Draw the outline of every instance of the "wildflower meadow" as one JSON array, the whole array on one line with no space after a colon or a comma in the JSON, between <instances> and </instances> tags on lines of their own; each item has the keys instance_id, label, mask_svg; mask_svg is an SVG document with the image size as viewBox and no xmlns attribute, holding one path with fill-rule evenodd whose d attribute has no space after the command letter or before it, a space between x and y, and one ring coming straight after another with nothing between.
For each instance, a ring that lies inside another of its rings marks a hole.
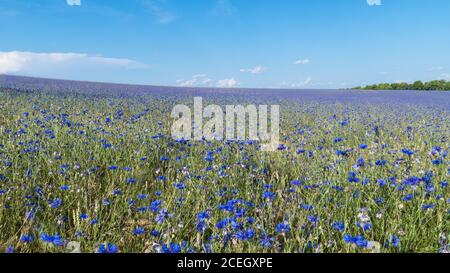
<instances>
[{"instance_id":1,"label":"wildflower meadow","mask_svg":"<svg viewBox=\"0 0 450 273\"><path fill-rule=\"evenodd\" d=\"M177 89L161 90L152 87L147 91L107 85L92 87L81 84L56 82L52 85L4 84L0 90L0 251L5 252L192 253L321 253L412 252L449 253L450 220L449 164L450 110L450 93L402 91L333 91L286 91L242 90L238 91ZM280 143L274 151L261 151L261 142L250 140L224 139L220 141L175 139L171 137L171 109L177 104L192 105L194 95L203 97L203 103L220 105L275 104L280 105Z\"/></svg>"}]
</instances>

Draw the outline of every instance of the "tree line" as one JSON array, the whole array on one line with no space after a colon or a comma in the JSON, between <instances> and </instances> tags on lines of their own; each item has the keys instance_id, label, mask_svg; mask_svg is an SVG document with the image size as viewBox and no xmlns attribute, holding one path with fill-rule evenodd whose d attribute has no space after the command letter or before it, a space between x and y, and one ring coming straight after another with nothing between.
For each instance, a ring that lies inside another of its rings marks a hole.
<instances>
[{"instance_id":1,"label":"tree line","mask_svg":"<svg viewBox=\"0 0 450 273\"><path fill-rule=\"evenodd\" d=\"M383 83L364 86L365 87L358 86L352 89L361 90L425 90L430 91L434 90L443 91L450 91L450 81L448 82L444 80L434 80L426 82L418 81L411 84L406 82L396 83Z\"/></svg>"}]
</instances>

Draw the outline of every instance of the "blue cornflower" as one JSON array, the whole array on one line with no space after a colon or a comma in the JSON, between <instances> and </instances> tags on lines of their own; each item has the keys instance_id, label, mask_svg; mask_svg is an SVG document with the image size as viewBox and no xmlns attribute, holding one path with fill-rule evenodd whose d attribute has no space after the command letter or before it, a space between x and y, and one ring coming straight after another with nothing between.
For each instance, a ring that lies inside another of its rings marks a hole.
<instances>
[{"instance_id":1,"label":"blue cornflower","mask_svg":"<svg viewBox=\"0 0 450 273\"><path fill-rule=\"evenodd\" d=\"M410 156L414 155L414 151L404 148L400 151L403 151L401 152L407 155Z\"/></svg>"},{"instance_id":2,"label":"blue cornflower","mask_svg":"<svg viewBox=\"0 0 450 273\"><path fill-rule=\"evenodd\" d=\"M392 235L390 239L390 242L393 247L397 248L399 245L400 244L400 240L398 236L394 235Z\"/></svg>"},{"instance_id":3,"label":"blue cornflower","mask_svg":"<svg viewBox=\"0 0 450 273\"><path fill-rule=\"evenodd\" d=\"M361 149L365 149L369 146L366 144L360 144L359 147Z\"/></svg>"},{"instance_id":4,"label":"blue cornflower","mask_svg":"<svg viewBox=\"0 0 450 273\"><path fill-rule=\"evenodd\" d=\"M441 159L434 159L431 161L433 165L439 165L443 163L443 160Z\"/></svg>"},{"instance_id":5,"label":"blue cornflower","mask_svg":"<svg viewBox=\"0 0 450 273\"><path fill-rule=\"evenodd\" d=\"M103 143L102 146L104 149L108 149L112 147L112 144L110 143Z\"/></svg>"},{"instance_id":6,"label":"blue cornflower","mask_svg":"<svg viewBox=\"0 0 450 273\"><path fill-rule=\"evenodd\" d=\"M264 192L263 193L263 199L267 199L272 200L276 197L276 194L274 192L266 191Z\"/></svg>"},{"instance_id":7,"label":"blue cornflower","mask_svg":"<svg viewBox=\"0 0 450 273\"><path fill-rule=\"evenodd\" d=\"M201 221L209 218L210 216L208 212L204 211L197 214L197 216L198 220Z\"/></svg>"},{"instance_id":8,"label":"blue cornflower","mask_svg":"<svg viewBox=\"0 0 450 273\"><path fill-rule=\"evenodd\" d=\"M88 217L88 215L83 213L81 214L80 215L80 219L83 220L87 219Z\"/></svg>"},{"instance_id":9,"label":"blue cornflower","mask_svg":"<svg viewBox=\"0 0 450 273\"><path fill-rule=\"evenodd\" d=\"M167 179L166 176L161 175L157 177L157 180L164 182L168 180Z\"/></svg>"},{"instance_id":10,"label":"blue cornflower","mask_svg":"<svg viewBox=\"0 0 450 273\"><path fill-rule=\"evenodd\" d=\"M355 237L348 234L344 234L344 235L343 239L345 243L347 243L351 244L356 242L356 238Z\"/></svg>"},{"instance_id":11,"label":"blue cornflower","mask_svg":"<svg viewBox=\"0 0 450 273\"><path fill-rule=\"evenodd\" d=\"M264 248L271 248L272 246L272 244L275 239L274 237L269 237L265 235L260 241L260 246L262 246Z\"/></svg>"},{"instance_id":12,"label":"blue cornflower","mask_svg":"<svg viewBox=\"0 0 450 273\"><path fill-rule=\"evenodd\" d=\"M207 228L206 223L204 220L200 220L197 224L196 228L197 232L204 232L206 229Z\"/></svg>"},{"instance_id":13,"label":"blue cornflower","mask_svg":"<svg viewBox=\"0 0 450 273\"><path fill-rule=\"evenodd\" d=\"M312 210L314 207L314 206L307 204L300 204L300 205L299 207L308 211Z\"/></svg>"},{"instance_id":14,"label":"blue cornflower","mask_svg":"<svg viewBox=\"0 0 450 273\"><path fill-rule=\"evenodd\" d=\"M5 251L5 253L14 253L14 247L10 245L10 246L7 247Z\"/></svg>"},{"instance_id":15,"label":"blue cornflower","mask_svg":"<svg viewBox=\"0 0 450 273\"><path fill-rule=\"evenodd\" d=\"M31 235L22 235L20 239L20 241L27 243L32 242L34 239L35 238Z\"/></svg>"},{"instance_id":16,"label":"blue cornflower","mask_svg":"<svg viewBox=\"0 0 450 273\"><path fill-rule=\"evenodd\" d=\"M280 234L281 233L289 233L290 231L290 227L288 223L279 223L276 228L276 232Z\"/></svg>"},{"instance_id":17,"label":"blue cornflower","mask_svg":"<svg viewBox=\"0 0 450 273\"><path fill-rule=\"evenodd\" d=\"M210 154L208 154L208 155L204 157L204 160L208 162L213 162L215 159L214 155Z\"/></svg>"},{"instance_id":18,"label":"blue cornflower","mask_svg":"<svg viewBox=\"0 0 450 273\"><path fill-rule=\"evenodd\" d=\"M245 208L238 208L235 213L235 217L238 218L242 217L244 216L246 212Z\"/></svg>"},{"instance_id":19,"label":"blue cornflower","mask_svg":"<svg viewBox=\"0 0 450 273\"><path fill-rule=\"evenodd\" d=\"M420 178L413 176L412 177L408 177L410 178L404 180L403 183L404 185L411 186L415 186L419 184L420 180Z\"/></svg>"},{"instance_id":20,"label":"blue cornflower","mask_svg":"<svg viewBox=\"0 0 450 273\"><path fill-rule=\"evenodd\" d=\"M382 179L378 179L377 182L379 186L383 187L387 185L387 184L386 180Z\"/></svg>"},{"instance_id":21,"label":"blue cornflower","mask_svg":"<svg viewBox=\"0 0 450 273\"><path fill-rule=\"evenodd\" d=\"M53 200L49 202L49 205L53 208L58 209L56 208L62 207L60 206L64 203L63 202L61 198L57 198L53 199Z\"/></svg>"},{"instance_id":22,"label":"blue cornflower","mask_svg":"<svg viewBox=\"0 0 450 273\"><path fill-rule=\"evenodd\" d=\"M361 157L357 160L356 165L359 167L363 167L365 165L365 161L364 158Z\"/></svg>"},{"instance_id":23,"label":"blue cornflower","mask_svg":"<svg viewBox=\"0 0 450 273\"><path fill-rule=\"evenodd\" d=\"M46 233L42 233L41 236L41 240L44 242L51 243L53 240L53 236L51 236Z\"/></svg>"},{"instance_id":24,"label":"blue cornflower","mask_svg":"<svg viewBox=\"0 0 450 273\"><path fill-rule=\"evenodd\" d=\"M102 244L100 245L97 252L100 253L106 253L108 254L117 253L118 249L116 245L111 243L106 244L108 245Z\"/></svg>"},{"instance_id":25,"label":"blue cornflower","mask_svg":"<svg viewBox=\"0 0 450 273\"><path fill-rule=\"evenodd\" d=\"M367 231L371 229L372 229L372 223L368 222L362 223L362 224L359 222L356 223L357 226L365 231Z\"/></svg>"},{"instance_id":26,"label":"blue cornflower","mask_svg":"<svg viewBox=\"0 0 450 273\"><path fill-rule=\"evenodd\" d=\"M383 166L387 164L387 161L386 160L382 160L380 159L378 160L374 163L378 166Z\"/></svg>"},{"instance_id":27,"label":"blue cornflower","mask_svg":"<svg viewBox=\"0 0 450 273\"><path fill-rule=\"evenodd\" d=\"M128 178L127 181L128 184L132 184L136 183L136 179L132 178Z\"/></svg>"},{"instance_id":28,"label":"blue cornflower","mask_svg":"<svg viewBox=\"0 0 450 273\"><path fill-rule=\"evenodd\" d=\"M235 219L232 219L230 220L231 226L234 230L241 230L243 227L243 223L241 222L236 221Z\"/></svg>"},{"instance_id":29,"label":"blue cornflower","mask_svg":"<svg viewBox=\"0 0 450 273\"><path fill-rule=\"evenodd\" d=\"M298 180L293 180L290 182L291 186L302 186L302 181Z\"/></svg>"},{"instance_id":30,"label":"blue cornflower","mask_svg":"<svg viewBox=\"0 0 450 273\"><path fill-rule=\"evenodd\" d=\"M182 182L178 182L180 183L175 184L175 187L180 190L184 189L185 187L184 183Z\"/></svg>"},{"instance_id":31,"label":"blue cornflower","mask_svg":"<svg viewBox=\"0 0 450 273\"><path fill-rule=\"evenodd\" d=\"M63 246L65 243L61 236L57 234L56 234L52 236L48 236L50 235L44 233L42 234L41 235L41 240L45 242L53 244L55 246Z\"/></svg>"},{"instance_id":32,"label":"blue cornflower","mask_svg":"<svg viewBox=\"0 0 450 273\"><path fill-rule=\"evenodd\" d=\"M170 249L171 253L180 253L181 251L181 246L177 243L171 243L170 245Z\"/></svg>"},{"instance_id":33,"label":"blue cornflower","mask_svg":"<svg viewBox=\"0 0 450 273\"><path fill-rule=\"evenodd\" d=\"M66 185L62 185L64 186L60 186L60 190L65 191L69 190L70 188L70 186Z\"/></svg>"},{"instance_id":34,"label":"blue cornflower","mask_svg":"<svg viewBox=\"0 0 450 273\"><path fill-rule=\"evenodd\" d=\"M345 243L354 244L358 246L359 247L364 248L368 246L368 242L362 235L352 236L348 234L345 234L344 237L344 241Z\"/></svg>"},{"instance_id":35,"label":"blue cornflower","mask_svg":"<svg viewBox=\"0 0 450 273\"><path fill-rule=\"evenodd\" d=\"M216 223L216 227L217 229L221 229L225 228L228 224L229 223L229 219L228 218L224 218L226 219L223 219Z\"/></svg>"},{"instance_id":36,"label":"blue cornflower","mask_svg":"<svg viewBox=\"0 0 450 273\"><path fill-rule=\"evenodd\" d=\"M54 246L62 246L64 245L64 241L62 237L58 234L54 234L56 235L53 235L53 240L52 242Z\"/></svg>"},{"instance_id":37,"label":"blue cornflower","mask_svg":"<svg viewBox=\"0 0 450 273\"><path fill-rule=\"evenodd\" d=\"M150 236L151 235L155 237L161 236L159 235L162 234L158 231L154 229L150 232Z\"/></svg>"},{"instance_id":38,"label":"blue cornflower","mask_svg":"<svg viewBox=\"0 0 450 273\"><path fill-rule=\"evenodd\" d=\"M317 216L313 215L309 215L307 218L308 220L311 224L315 224L315 223L320 221L320 220Z\"/></svg>"},{"instance_id":39,"label":"blue cornflower","mask_svg":"<svg viewBox=\"0 0 450 273\"><path fill-rule=\"evenodd\" d=\"M355 244L359 247L362 248L366 248L368 245L368 241L361 235L357 235Z\"/></svg>"},{"instance_id":40,"label":"blue cornflower","mask_svg":"<svg viewBox=\"0 0 450 273\"><path fill-rule=\"evenodd\" d=\"M285 145L284 144L280 144L277 149L281 151L286 150L287 149Z\"/></svg>"},{"instance_id":41,"label":"blue cornflower","mask_svg":"<svg viewBox=\"0 0 450 273\"><path fill-rule=\"evenodd\" d=\"M354 172L349 172L348 179L347 177L348 182L353 183L357 183L361 180L358 178L357 179L357 174Z\"/></svg>"},{"instance_id":42,"label":"blue cornflower","mask_svg":"<svg viewBox=\"0 0 450 273\"><path fill-rule=\"evenodd\" d=\"M425 204L421 206L423 207L422 208L424 211L434 208L435 205L433 204Z\"/></svg>"},{"instance_id":43,"label":"blue cornflower","mask_svg":"<svg viewBox=\"0 0 450 273\"><path fill-rule=\"evenodd\" d=\"M336 150L336 155L341 156L347 156L350 151L351 150L344 150L346 151L342 150Z\"/></svg>"},{"instance_id":44,"label":"blue cornflower","mask_svg":"<svg viewBox=\"0 0 450 273\"><path fill-rule=\"evenodd\" d=\"M64 241L60 235L58 234L54 234L56 235L51 236L46 233L42 233L41 236L41 240L44 242L53 244L55 246L62 246L64 245Z\"/></svg>"},{"instance_id":45,"label":"blue cornflower","mask_svg":"<svg viewBox=\"0 0 450 273\"><path fill-rule=\"evenodd\" d=\"M168 218L168 211L164 209L161 209L159 213L156 218L156 222L159 223L163 223L166 218L167 216Z\"/></svg>"},{"instance_id":46,"label":"blue cornflower","mask_svg":"<svg viewBox=\"0 0 450 273\"><path fill-rule=\"evenodd\" d=\"M242 241L246 241L252 238L253 238L254 234L254 230L251 228L247 229L249 230L241 230L236 233L236 238L237 238Z\"/></svg>"},{"instance_id":47,"label":"blue cornflower","mask_svg":"<svg viewBox=\"0 0 450 273\"><path fill-rule=\"evenodd\" d=\"M348 120L342 120L340 123L340 125L344 127L345 126L349 124L351 122Z\"/></svg>"},{"instance_id":48,"label":"blue cornflower","mask_svg":"<svg viewBox=\"0 0 450 273\"><path fill-rule=\"evenodd\" d=\"M137 235L137 236L145 233L145 229L142 227L136 227L135 229L134 227L133 234L136 235Z\"/></svg>"},{"instance_id":49,"label":"blue cornflower","mask_svg":"<svg viewBox=\"0 0 450 273\"><path fill-rule=\"evenodd\" d=\"M137 198L143 200L141 199L145 199L149 196L146 194L139 194L138 193Z\"/></svg>"},{"instance_id":50,"label":"blue cornflower","mask_svg":"<svg viewBox=\"0 0 450 273\"><path fill-rule=\"evenodd\" d=\"M338 231L344 231L345 227L345 224L342 222L337 221L337 222L332 223L332 228Z\"/></svg>"},{"instance_id":51,"label":"blue cornflower","mask_svg":"<svg viewBox=\"0 0 450 273\"><path fill-rule=\"evenodd\" d=\"M113 190L112 194L115 195L122 195L122 191L120 189L116 189L114 190Z\"/></svg>"},{"instance_id":52,"label":"blue cornflower","mask_svg":"<svg viewBox=\"0 0 450 273\"><path fill-rule=\"evenodd\" d=\"M174 254L181 253L181 246L177 243L170 243L170 244L168 247L167 244L165 244L162 246L161 251L163 253L172 253Z\"/></svg>"},{"instance_id":53,"label":"blue cornflower","mask_svg":"<svg viewBox=\"0 0 450 273\"><path fill-rule=\"evenodd\" d=\"M401 199L404 201L409 201L413 199L414 198L414 194L409 194L405 196Z\"/></svg>"},{"instance_id":54,"label":"blue cornflower","mask_svg":"<svg viewBox=\"0 0 450 273\"><path fill-rule=\"evenodd\" d=\"M153 201L150 205L150 210L153 212L158 212L160 209L160 205L161 207L162 201L160 200L157 200Z\"/></svg>"}]
</instances>

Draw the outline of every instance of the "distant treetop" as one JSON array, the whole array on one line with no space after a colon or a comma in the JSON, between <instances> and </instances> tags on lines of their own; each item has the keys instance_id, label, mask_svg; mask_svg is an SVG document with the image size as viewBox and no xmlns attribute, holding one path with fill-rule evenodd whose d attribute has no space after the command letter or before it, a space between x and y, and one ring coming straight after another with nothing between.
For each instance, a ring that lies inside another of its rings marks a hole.
<instances>
[{"instance_id":1,"label":"distant treetop","mask_svg":"<svg viewBox=\"0 0 450 273\"><path fill-rule=\"evenodd\" d=\"M411 84L405 82L399 83L384 83L369 85L362 87L359 86L352 89L361 90L423 90L430 91L434 90L441 91L450 91L450 82L443 80L434 80L426 82L418 81Z\"/></svg>"}]
</instances>

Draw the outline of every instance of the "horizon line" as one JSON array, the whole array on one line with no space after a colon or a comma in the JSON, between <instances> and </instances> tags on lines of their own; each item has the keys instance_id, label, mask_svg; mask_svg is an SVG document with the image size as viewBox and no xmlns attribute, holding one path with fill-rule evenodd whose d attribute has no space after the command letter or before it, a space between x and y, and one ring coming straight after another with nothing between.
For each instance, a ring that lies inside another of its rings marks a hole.
<instances>
[{"instance_id":1,"label":"horizon line","mask_svg":"<svg viewBox=\"0 0 450 273\"><path fill-rule=\"evenodd\" d=\"M137 83L121 82L94 81L92 80L80 80L57 78L52 78L32 76L25 75L11 74L0 74L0 85L2 81L1 77L7 76L8 77L29 78L34 79L48 80L59 81L78 82L96 84L126 85L130 86L151 87L171 88L182 89L190 89L213 90L280 90L293 91L316 90L355 90L352 88L295 88L257 87L232 87L228 88L224 87L213 87L198 86L200 87L192 86L187 86L165 85L141 84Z\"/></svg>"}]
</instances>

